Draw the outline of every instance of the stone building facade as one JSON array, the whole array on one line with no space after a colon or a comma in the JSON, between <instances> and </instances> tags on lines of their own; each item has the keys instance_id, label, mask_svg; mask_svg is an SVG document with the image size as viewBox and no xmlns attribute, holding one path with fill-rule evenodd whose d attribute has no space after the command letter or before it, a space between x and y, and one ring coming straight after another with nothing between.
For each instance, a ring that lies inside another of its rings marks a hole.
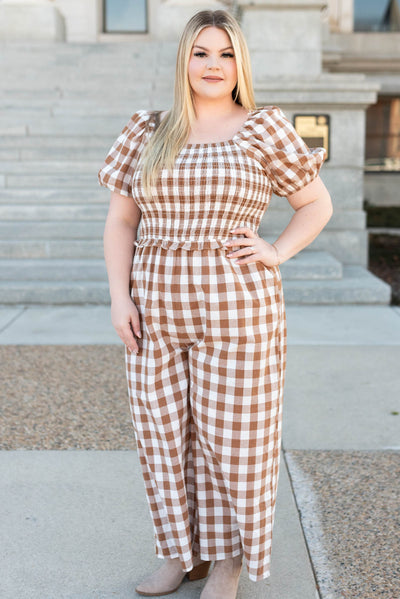
<instances>
[{"instance_id":1,"label":"stone building facade","mask_svg":"<svg viewBox=\"0 0 400 599\"><path fill-rule=\"evenodd\" d=\"M178 38L187 20L198 10L224 8L233 12L240 22L250 49L256 105L279 105L293 122L316 123L310 133L298 131L310 145L328 144L329 158L323 169L323 179L331 193L335 213L325 229L302 254L281 267L286 280L286 298L293 303L388 303L391 290L368 271L368 238L364 200L397 202L398 150L398 100L400 96L399 31L373 30L383 19L374 15L358 29L358 0L145 0L33 0L0 0L0 44L3 50L0 60L7 66L0 87L3 115L0 119L0 151L4 145L4 157L0 170L0 194L6 221L2 232L7 239L0 249L18 276L14 287L9 287L1 303L42 301L108 302L108 293L102 260L101 233L106 202L103 190L94 189L93 173L105 149L133 111L142 108L169 109ZM289 204L275 197L258 231L268 241L275 239L293 214ZM56 288L52 273L60 251L60 236L70 259L71 280ZM88 269L88 285L80 284L84 267ZM83 191L92 205L79 204ZM396 27L396 11L394 7L391 26ZM53 208L49 198L61 203ZM10 143L16 156L9 154ZM72 192L79 187L79 198ZM31 264L37 260L37 272Z\"/></svg>"},{"instance_id":2,"label":"stone building facade","mask_svg":"<svg viewBox=\"0 0 400 599\"><path fill-rule=\"evenodd\" d=\"M366 198L372 203L400 203L396 193L400 168L400 29L398 0L384 2L373 0L327 0L320 3L322 25L321 46L323 71L334 73L364 73L368 79L378 83L379 91L377 101L367 112L365 182ZM108 42L120 42L139 39L172 41L177 39L184 25L193 13L204 8L224 8L240 14L242 2L235 0L4 0L0 0L0 40L50 40L85 43ZM297 0L274 2L282 9L311 3ZM381 25L386 12L393 19L392 27ZM262 32L253 22L251 34L254 38ZM262 4L271 6L275 3L268 0ZM309 30L316 32L315 26Z\"/></svg>"}]
</instances>

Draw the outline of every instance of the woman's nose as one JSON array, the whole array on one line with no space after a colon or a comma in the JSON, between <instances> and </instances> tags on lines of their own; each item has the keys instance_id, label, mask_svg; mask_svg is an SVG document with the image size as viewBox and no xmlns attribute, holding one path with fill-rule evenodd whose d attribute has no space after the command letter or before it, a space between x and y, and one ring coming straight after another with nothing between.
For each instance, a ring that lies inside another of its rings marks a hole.
<instances>
[{"instance_id":1,"label":"woman's nose","mask_svg":"<svg viewBox=\"0 0 400 599\"><path fill-rule=\"evenodd\" d=\"M217 57L213 57L211 55L208 60L208 68L219 68L219 61Z\"/></svg>"}]
</instances>

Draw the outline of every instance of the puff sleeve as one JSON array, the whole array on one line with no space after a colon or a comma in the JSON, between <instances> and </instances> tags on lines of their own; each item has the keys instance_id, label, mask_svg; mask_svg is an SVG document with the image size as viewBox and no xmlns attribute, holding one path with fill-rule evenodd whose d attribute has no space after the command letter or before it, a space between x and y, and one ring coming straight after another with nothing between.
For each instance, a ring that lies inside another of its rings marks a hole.
<instances>
[{"instance_id":1,"label":"puff sleeve","mask_svg":"<svg viewBox=\"0 0 400 599\"><path fill-rule=\"evenodd\" d=\"M98 180L101 185L128 197L132 195L132 177L139 159L141 151L145 142L145 132L149 118L149 113L144 110L139 110L133 114L129 121L113 144L102 166L98 172Z\"/></svg>"},{"instance_id":2,"label":"puff sleeve","mask_svg":"<svg viewBox=\"0 0 400 599\"><path fill-rule=\"evenodd\" d=\"M261 160L272 187L274 193L279 196L285 197L300 190L315 179L318 175L321 167L326 158L326 149L319 147L310 149L300 136L279 107L271 106L261 110L255 122L255 134L257 141L257 147L261 154Z\"/></svg>"}]
</instances>

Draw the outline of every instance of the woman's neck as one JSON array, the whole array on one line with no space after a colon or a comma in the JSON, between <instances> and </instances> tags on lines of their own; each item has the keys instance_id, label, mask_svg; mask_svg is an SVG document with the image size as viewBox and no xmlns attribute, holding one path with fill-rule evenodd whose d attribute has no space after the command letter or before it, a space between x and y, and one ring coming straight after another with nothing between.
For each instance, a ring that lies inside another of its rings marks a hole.
<instances>
[{"instance_id":1,"label":"woman's neck","mask_svg":"<svg viewBox=\"0 0 400 599\"><path fill-rule=\"evenodd\" d=\"M196 114L197 121L201 122L208 121L211 119L217 121L220 119L225 119L233 116L237 113L243 110L239 105L235 103L231 97L224 100L198 100L194 102L194 106Z\"/></svg>"}]
</instances>

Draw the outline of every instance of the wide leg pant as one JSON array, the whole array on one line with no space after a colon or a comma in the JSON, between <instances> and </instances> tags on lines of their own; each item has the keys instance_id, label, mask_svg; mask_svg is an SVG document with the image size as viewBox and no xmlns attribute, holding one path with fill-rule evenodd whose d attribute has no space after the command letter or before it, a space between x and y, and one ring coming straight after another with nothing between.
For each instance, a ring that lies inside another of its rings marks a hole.
<instances>
[{"instance_id":1,"label":"wide leg pant","mask_svg":"<svg viewBox=\"0 0 400 599\"><path fill-rule=\"evenodd\" d=\"M155 552L160 557L179 558L183 571L191 570L193 554L207 560L217 560L235 556L243 552L249 578L254 581L269 577L272 536L280 459L283 386L286 361L286 320L279 267L265 267L261 262L239 265L226 257L227 249L187 250L148 245L136 247L131 276L131 295L140 313L142 334L137 355L126 348L127 376L132 419L148 502L155 532Z\"/></svg>"}]
</instances>

